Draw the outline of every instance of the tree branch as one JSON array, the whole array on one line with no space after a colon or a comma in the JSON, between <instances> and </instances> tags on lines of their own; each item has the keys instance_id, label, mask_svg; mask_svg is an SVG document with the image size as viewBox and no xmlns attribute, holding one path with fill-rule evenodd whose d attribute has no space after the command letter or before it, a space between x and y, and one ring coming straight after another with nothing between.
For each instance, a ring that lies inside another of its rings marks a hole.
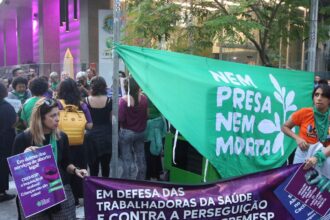
<instances>
[{"instance_id":1,"label":"tree branch","mask_svg":"<svg viewBox=\"0 0 330 220\"><path fill-rule=\"evenodd\" d=\"M226 9L224 5L217 0L214 0L214 1L223 11L226 15L229 15L229 13Z\"/></svg>"},{"instance_id":2,"label":"tree branch","mask_svg":"<svg viewBox=\"0 0 330 220\"><path fill-rule=\"evenodd\" d=\"M266 41L267 37L267 36L269 32L269 28L270 28L274 20L279 8L284 1L285 0L280 0L280 1L276 6L274 10L273 10L269 20L268 24L266 24L263 36L260 40L262 43L262 47L263 49L266 45L267 39Z\"/></svg>"},{"instance_id":3,"label":"tree branch","mask_svg":"<svg viewBox=\"0 0 330 220\"><path fill-rule=\"evenodd\" d=\"M259 9L256 7L254 6L256 5L250 5L251 10L252 8L252 12L254 12L257 17L262 24L264 24L264 19L261 17Z\"/></svg>"}]
</instances>

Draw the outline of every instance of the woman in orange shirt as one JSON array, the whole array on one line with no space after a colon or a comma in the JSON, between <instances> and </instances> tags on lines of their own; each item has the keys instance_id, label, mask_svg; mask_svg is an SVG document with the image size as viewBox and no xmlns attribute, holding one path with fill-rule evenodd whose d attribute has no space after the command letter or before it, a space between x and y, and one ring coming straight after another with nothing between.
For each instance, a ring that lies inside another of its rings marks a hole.
<instances>
[{"instance_id":1,"label":"woman in orange shirt","mask_svg":"<svg viewBox=\"0 0 330 220\"><path fill-rule=\"evenodd\" d=\"M306 158L308 150L310 144L314 144L320 142L326 147L330 146L329 123L329 116L330 108L329 110L330 100L330 87L326 84L320 84L315 87L312 94L313 102L313 107L303 108L293 113L289 119L285 123L282 127L282 131L288 136L293 138L296 142L298 146L296 150L294 159L293 163L304 163L307 158ZM291 129L296 126L300 127L299 128L299 135L295 134Z\"/></svg>"}]
</instances>

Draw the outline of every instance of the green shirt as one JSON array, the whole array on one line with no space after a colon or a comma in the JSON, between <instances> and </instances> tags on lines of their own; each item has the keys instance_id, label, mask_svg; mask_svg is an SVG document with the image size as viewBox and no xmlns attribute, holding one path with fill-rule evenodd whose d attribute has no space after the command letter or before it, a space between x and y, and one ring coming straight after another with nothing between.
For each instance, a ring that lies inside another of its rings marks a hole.
<instances>
[{"instance_id":1,"label":"green shirt","mask_svg":"<svg viewBox=\"0 0 330 220\"><path fill-rule=\"evenodd\" d=\"M20 118L27 123L28 127L30 123L30 118L32 113L33 107L34 107L36 102L41 98L39 97L31 97L31 98L27 100L23 106L23 107Z\"/></svg>"}]
</instances>

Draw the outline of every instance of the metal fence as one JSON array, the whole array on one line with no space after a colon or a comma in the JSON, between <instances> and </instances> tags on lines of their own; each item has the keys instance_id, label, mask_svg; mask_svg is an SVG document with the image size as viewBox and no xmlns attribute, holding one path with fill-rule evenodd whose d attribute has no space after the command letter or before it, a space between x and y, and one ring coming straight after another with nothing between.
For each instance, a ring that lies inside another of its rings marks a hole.
<instances>
[{"instance_id":1,"label":"metal fence","mask_svg":"<svg viewBox=\"0 0 330 220\"><path fill-rule=\"evenodd\" d=\"M37 76L49 76L51 72L56 72L61 73L63 69L63 64L57 63L44 63L42 64L23 64L19 65L9 66L0 67L0 79L9 79L13 77L12 72L15 68L22 68L26 75L31 75L29 74L33 73ZM80 71L87 71L85 70L89 67L89 63L77 63L73 65L74 72L75 74Z\"/></svg>"}]
</instances>

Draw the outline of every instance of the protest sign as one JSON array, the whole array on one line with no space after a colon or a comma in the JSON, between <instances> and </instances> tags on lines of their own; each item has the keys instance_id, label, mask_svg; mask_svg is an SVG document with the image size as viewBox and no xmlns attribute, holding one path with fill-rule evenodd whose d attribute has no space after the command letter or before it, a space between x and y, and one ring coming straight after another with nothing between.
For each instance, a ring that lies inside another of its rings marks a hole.
<instances>
[{"instance_id":1,"label":"protest sign","mask_svg":"<svg viewBox=\"0 0 330 220\"><path fill-rule=\"evenodd\" d=\"M295 110L312 105L311 95L313 88L313 74L309 72L297 71L241 64L202 57L165 51L116 44L115 48L131 73L142 89L161 112L192 146L198 150L215 167L222 177L231 177L270 169L282 166L296 147L294 140L285 136L281 130L281 126Z\"/></svg>"},{"instance_id":2,"label":"protest sign","mask_svg":"<svg viewBox=\"0 0 330 220\"><path fill-rule=\"evenodd\" d=\"M244 219L295 219L277 197L274 190L278 187L297 171L298 165L290 166L248 175L240 177L209 184L195 185L184 185L116 179L111 179L96 177L87 177L84 182L84 194L87 199L84 200L85 204L85 216L87 220L102 219L164 219L168 220L181 219L221 219L225 220ZM325 204L329 208L330 204L329 202Z\"/></svg>"},{"instance_id":3,"label":"protest sign","mask_svg":"<svg viewBox=\"0 0 330 220\"><path fill-rule=\"evenodd\" d=\"M50 145L38 148L37 150L19 154L11 157L7 158L10 169L14 179L20 201L25 217L29 217L64 201L66 198L60 174Z\"/></svg>"},{"instance_id":4,"label":"protest sign","mask_svg":"<svg viewBox=\"0 0 330 220\"><path fill-rule=\"evenodd\" d=\"M287 186L285 190L298 199L300 202L305 204L322 216L323 216L330 211L330 193L328 190L320 191L323 186L317 187L320 182L325 180L321 180L322 174L319 174L317 170L312 169L308 170L303 170L302 165L293 176Z\"/></svg>"},{"instance_id":5,"label":"protest sign","mask_svg":"<svg viewBox=\"0 0 330 220\"><path fill-rule=\"evenodd\" d=\"M293 177L294 174L290 175L285 181L276 188L274 192L283 205L290 213L293 218L298 220L302 219L307 220L318 220L322 217L319 214L310 208L305 204L299 201L296 197L289 193L285 190L286 187Z\"/></svg>"}]
</instances>

